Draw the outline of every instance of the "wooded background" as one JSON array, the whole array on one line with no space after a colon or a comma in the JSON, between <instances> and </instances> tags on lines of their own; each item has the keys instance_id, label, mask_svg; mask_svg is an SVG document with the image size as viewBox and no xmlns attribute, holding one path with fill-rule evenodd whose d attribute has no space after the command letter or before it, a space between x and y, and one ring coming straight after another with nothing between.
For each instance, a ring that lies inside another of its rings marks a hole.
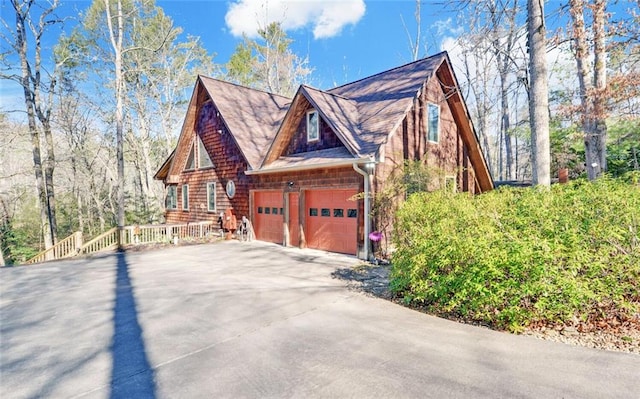
<instances>
[{"instance_id":1,"label":"wooded background","mask_svg":"<svg viewBox=\"0 0 640 399\"><path fill-rule=\"evenodd\" d=\"M79 15L59 15L59 1L10 0L12 14L2 14L1 78L17 82L23 89L24 101L0 116L0 263L19 263L77 230L89 238L113 226L162 222L164 188L152 176L176 145L189 97L198 73L281 94L293 95L299 84L306 83L314 76L306 55L292 52L289 39L279 23L265 23L256 40L245 37L227 63L219 65L196 37L187 35L151 0L95 0ZM467 28L449 45L450 55L494 180L523 180L547 186L560 169L567 169L571 177L595 179L604 173L616 176L630 170L640 170L640 1L620 1L615 4L626 13L611 15L606 8L614 2L572 0L545 11L540 0L449 1L447 6L457 8L461 25ZM417 59L435 52L421 20L421 2L416 0L415 31L408 31L408 58ZM70 34L57 37L53 53L42 51L42 39L51 34L52 27L72 17L82 20ZM545 17L568 21L566 25L550 32L546 30ZM550 53L563 62L547 65Z\"/></svg>"}]
</instances>

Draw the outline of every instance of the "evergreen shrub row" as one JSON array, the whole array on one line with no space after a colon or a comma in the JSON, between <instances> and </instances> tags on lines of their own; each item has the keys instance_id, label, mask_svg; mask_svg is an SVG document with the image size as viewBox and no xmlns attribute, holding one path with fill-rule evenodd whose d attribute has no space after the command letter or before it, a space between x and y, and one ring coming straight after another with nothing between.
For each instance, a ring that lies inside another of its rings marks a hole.
<instances>
[{"instance_id":1,"label":"evergreen shrub row","mask_svg":"<svg viewBox=\"0 0 640 399\"><path fill-rule=\"evenodd\" d=\"M443 192L413 194L400 209L395 227L391 289L406 302L423 307L432 313L453 316L503 329L518 332L531 325L551 325L608 322L615 318L616 323L636 319L640 310L640 186L638 182L640 175L636 173L621 179L602 178L594 182L578 181L545 189L531 188L522 189L504 188L476 196Z\"/></svg>"}]
</instances>

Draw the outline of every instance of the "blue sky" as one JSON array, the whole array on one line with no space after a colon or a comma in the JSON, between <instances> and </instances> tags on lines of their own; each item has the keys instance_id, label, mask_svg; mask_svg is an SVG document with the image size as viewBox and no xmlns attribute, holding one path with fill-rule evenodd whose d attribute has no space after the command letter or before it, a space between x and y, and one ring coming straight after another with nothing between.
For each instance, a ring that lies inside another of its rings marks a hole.
<instances>
[{"instance_id":1,"label":"blue sky","mask_svg":"<svg viewBox=\"0 0 640 399\"><path fill-rule=\"evenodd\" d=\"M324 89L362 78L406 63L411 61L407 31L415 38L416 26L414 0L155 0L174 21L174 25L183 28L185 34L199 36L208 52L217 54L214 61L220 64L226 63L238 43L242 40L240 32L244 31L251 36L261 22L276 20L282 22L290 38L294 40L292 47L296 54L308 57L310 66L314 69L308 84ZM420 50L420 57L441 52L443 40L459 36L464 30L451 3L444 0L422 0L422 34ZM83 11L92 4L90 0L62 0L57 14L62 17L76 17L68 20L63 29L70 32L77 20L78 12ZM0 81L2 92L0 110L20 108L20 87L16 84ZM552 29L563 23L556 11L563 1L546 1L547 23ZM0 11L8 22L12 23L10 4L5 0L0 0ZM57 39L59 32L51 30L44 42L51 47Z\"/></svg>"},{"instance_id":2,"label":"blue sky","mask_svg":"<svg viewBox=\"0 0 640 399\"><path fill-rule=\"evenodd\" d=\"M302 25L288 30L288 34L294 41L292 47L297 54L309 57L309 63L314 69L311 84L320 88L326 88L364 77L411 61L408 38L401 16L410 32L415 33L415 2L410 0L362 1L356 0L352 3L362 3L363 12L360 16L357 7L346 5L344 1L298 2L298 10L292 10L290 6L280 7L272 0L269 4L269 19L281 20L285 26ZM164 8L165 12L173 18L176 25L183 27L185 33L200 36L208 50L217 54L215 60L220 63L226 62L241 38L231 32L245 27L245 32L256 26L256 14L261 20L265 13L262 1L248 1L244 4L238 1L198 1L160 0L156 3ZM356 14L342 18L348 22L336 21L337 30L326 33L320 38L314 33L319 16L318 3L338 8L344 14ZM446 23L448 18L454 24L456 14L444 12L440 1L425 1L422 7L423 26ZM230 12L230 7L239 3L249 10L236 16L235 20L226 17ZM429 42L429 53L440 52L439 38L431 36ZM316 16L304 15L305 9L315 9ZM426 55L427 50L423 48L420 55Z\"/></svg>"},{"instance_id":3,"label":"blue sky","mask_svg":"<svg viewBox=\"0 0 640 399\"><path fill-rule=\"evenodd\" d=\"M199 36L209 53L216 54L214 61L219 64L225 64L242 38L241 32L245 30L250 37L254 34L259 22L264 26L265 20L282 22L290 38L294 40L292 48L295 53L309 59L309 66L313 69L308 84L322 89L326 89L371 75L404 64L411 61L407 31L416 36L415 0L155 0L174 21L174 25L182 28L185 35ZM456 14L443 9L442 0L423 0L421 13L423 30L420 57L439 52L442 36L451 34L449 27L455 28ZM55 44L62 30L69 33L79 21L78 15L91 5L92 0L61 0L56 15L66 19L64 26L56 25L45 34L43 46L46 66L48 52ZM0 79L0 110L9 111L24 108L22 90L18 84ZM9 24L13 24L12 9L8 1L0 0L0 14Z\"/></svg>"},{"instance_id":4,"label":"blue sky","mask_svg":"<svg viewBox=\"0 0 640 399\"><path fill-rule=\"evenodd\" d=\"M213 61L225 64L241 39L240 32L244 30L251 36L258 25L258 19L264 26L265 15L269 14L269 20L277 20L283 23L290 38L294 40L292 47L295 53L301 56L308 56L313 72L310 85L325 89L395 67L411 61L407 32L401 18L409 31L415 37L415 0L156 0L156 4L162 8L186 34L199 36L208 52L217 54ZM421 46L420 56L439 52L441 37L436 37L435 32L447 33L443 26L455 27L456 13L444 11L441 0L422 0L422 13L423 38L428 46ZM88 0L62 0L57 13L61 17L74 17L67 20L64 30L70 32L77 21L78 12L84 11L92 2ZM50 31L46 42L53 46L59 32ZM2 1L1 8L3 13L12 11L7 1ZM234 18L232 8L242 8L243 12L236 12ZM317 23L325 20L324 30ZM267 3L268 12L264 12Z\"/></svg>"}]
</instances>

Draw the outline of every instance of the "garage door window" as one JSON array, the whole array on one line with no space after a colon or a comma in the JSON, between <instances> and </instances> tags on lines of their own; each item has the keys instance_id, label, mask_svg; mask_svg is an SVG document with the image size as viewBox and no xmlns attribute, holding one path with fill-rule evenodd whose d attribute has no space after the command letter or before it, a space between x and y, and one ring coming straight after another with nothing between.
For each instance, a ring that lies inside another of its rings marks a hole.
<instances>
[{"instance_id":1,"label":"garage door window","mask_svg":"<svg viewBox=\"0 0 640 399\"><path fill-rule=\"evenodd\" d=\"M268 207L265 207L265 214L270 214L270 210L272 210Z\"/></svg>"},{"instance_id":2,"label":"garage door window","mask_svg":"<svg viewBox=\"0 0 640 399\"><path fill-rule=\"evenodd\" d=\"M328 208L322 208L321 211L321 216L324 217L330 217L330 209Z\"/></svg>"},{"instance_id":3,"label":"garage door window","mask_svg":"<svg viewBox=\"0 0 640 399\"><path fill-rule=\"evenodd\" d=\"M263 212L263 208L262 207L258 207L258 214L262 214Z\"/></svg>"},{"instance_id":4,"label":"garage door window","mask_svg":"<svg viewBox=\"0 0 640 399\"><path fill-rule=\"evenodd\" d=\"M357 209L348 209L347 212L347 217L350 218L357 218Z\"/></svg>"},{"instance_id":5,"label":"garage door window","mask_svg":"<svg viewBox=\"0 0 640 399\"><path fill-rule=\"evenodd\" d=\"M340 218L344 217L344 210L342 209L333 209L333 216L336 217L340 217Z\"/></svg>"},{"instance_id":6,"label":"garage door window","mask_svg":"<svg viewBox=\"0 0 640 399\"><path fill-rule=\"evenodd\" d=\"M309 211L309 215L313 217L319 216L318 215L318 209L316 208L310 208Z\"/></svg>"}]
</instances>

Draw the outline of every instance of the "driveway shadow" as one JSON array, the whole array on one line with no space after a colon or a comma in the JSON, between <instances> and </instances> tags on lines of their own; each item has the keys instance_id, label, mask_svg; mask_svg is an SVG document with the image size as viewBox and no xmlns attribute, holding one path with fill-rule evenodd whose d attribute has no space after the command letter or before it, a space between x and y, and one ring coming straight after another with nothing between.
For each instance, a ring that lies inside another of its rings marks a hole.
<instances>
[{"instance_id":1,"label":"driveway shadow","mask_svg":"<svg viewBox=\"0 0 640 399\"><path fill-rule=\"evenodd\" d=\"M125 253L121 252L117 255L117 270L115 290L115 300L113 314L113 321L114 329L111 347L112 357L112 368L110 386L110 398L156 398L156 388L154 378L154 372L151 368L147 355L141 327L138 320L138 312Z\"/></svg>"},{"instance_id":2,"label":"driveway shadow","mask_svg":"<svg viewBox=\"0 0 640 399\"><path fill-rule=\"evenodd\" d=\"M392 295L389 289L389 283L390 265L375 266L361 265L355 267L338 269L332 273L331 277L347 281L350 287L381 298L390 299Z\"/></svg>"}]
</instances>

